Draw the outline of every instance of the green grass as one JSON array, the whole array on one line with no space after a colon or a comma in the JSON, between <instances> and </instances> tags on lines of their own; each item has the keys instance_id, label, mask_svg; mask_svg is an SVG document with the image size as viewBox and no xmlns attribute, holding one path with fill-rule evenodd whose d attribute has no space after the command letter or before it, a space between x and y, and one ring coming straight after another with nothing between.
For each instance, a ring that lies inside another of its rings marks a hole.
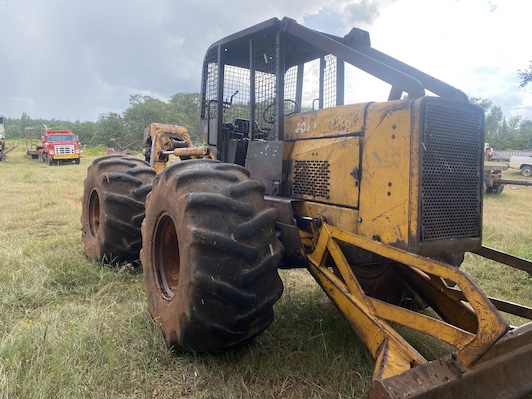
<instances>
[{"instance_id":1,"label":"green grass","mask_svg":"<svg viewBox=\"0 0 532 399\"><path fill-rule=\"evenodd\" d=\"M86 169L99 151L85 151L80 165L47 166L25 156L22 144L0 164L1 187L0 198L0 398L288 398L361 398L369 387L373 366L373 359L342 317L304 270L281 272L286 292L277 304L275 322L251 345L216 357L168 349L146 310L146 300L141 287L141 272L127 266L113 267L92 264L83 256L80 227L81 199ZM508 187L501 195L487 198L485 204L485 239L490 246L515 251L520 255L532 257L529 244L532 239L532 216L528 211L532 188L521 187L515 191ZM532 305L531 278L526 273L504 269L470 255L463 267L491 294L506 297L517 296L522 303ZM427 352L440 355L425 339L417 342Z\"/></svg>"}]
</instances>

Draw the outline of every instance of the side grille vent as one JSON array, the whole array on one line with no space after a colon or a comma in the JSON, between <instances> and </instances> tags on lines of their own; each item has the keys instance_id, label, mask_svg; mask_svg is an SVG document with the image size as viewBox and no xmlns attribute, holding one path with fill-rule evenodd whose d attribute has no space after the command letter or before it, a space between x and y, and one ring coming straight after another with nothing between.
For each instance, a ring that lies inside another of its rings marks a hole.
<instances>
[{"instance_id":1,"label":"side grille vent","mask_svg":"<svg viewBox=\"0 0 532 399\"><path fill-rule=\"evenodd\" d=\"M317 198L329 199L330 193L330 165L328 161L294 160L294 170L293 168L294 181L292 189L292 195L301 197L306 196Z\"/></svg>"}]
</instances>

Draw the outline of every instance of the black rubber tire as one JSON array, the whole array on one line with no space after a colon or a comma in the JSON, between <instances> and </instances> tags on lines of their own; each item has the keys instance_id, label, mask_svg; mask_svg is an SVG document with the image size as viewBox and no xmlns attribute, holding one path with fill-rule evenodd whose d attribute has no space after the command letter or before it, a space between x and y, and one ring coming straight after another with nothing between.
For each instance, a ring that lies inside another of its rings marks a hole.
<instances>
[{"instance_id":1,"label":"black rubber tire","mask_svg":"<svg viewBox=\"0 0 532 399\"><path fill-rule=\"evenodd\" d=\"M242 167L211 160L188 160L168 166L157 178L146 201L146 217L142 226L143 246L141 252L141 262L143 266L143 287L147 296L149 313L160 328L169 346L177 346L201 352L221 352L249 341L268 327L274 319L273 306L282 294L283 286L277 270L284 248L275 235L276 211L268 206L264 199L264 187L260 182L249 179L249 173Z\"/></svg>"},{"instance_id":2,"label":"black rubber tire","mask_svg":"<svg viewBox=\"0 0 532 399\"><path fill-rule=\"evenodd\" d=\"M112 156L98 157L88 168L87 176L84 182L84 189L81 220L82 230L82 239L86 256L93 261L101 261L110 263L133 262L139 259L139 254L142 242L140 229L145 213L145 197L151 190L153 181L155 177L155 170L142 160L131 156Z\"/></svg>"},{"instance_id":3,"label":"black rubber tire","mask_svg":"<svg viewBox=\"0 0 532 399\"><path fill-rule=\"evenodd\" d=\"M495 187L494 192L495 194L499 194L503 192L504 188L504 184L499 184Z\"/></svg>"},{"instance_id":4,"label":"black rubber tire","mask_svg":"<svg viewBox=\"0 0 532 399\"><path fill-rule=\"evenodd\" d=\"M532 175L532 166L526 165L521 168L521 174L526 177L531 177Z\"/></svg>"}]
</instances>

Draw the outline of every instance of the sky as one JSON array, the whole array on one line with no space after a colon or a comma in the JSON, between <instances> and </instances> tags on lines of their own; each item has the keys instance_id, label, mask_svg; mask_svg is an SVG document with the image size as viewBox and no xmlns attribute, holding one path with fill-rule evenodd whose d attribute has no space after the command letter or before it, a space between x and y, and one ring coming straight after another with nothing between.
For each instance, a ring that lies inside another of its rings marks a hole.
<instances>
[{"instance_id":1,"label":"sky","mask_svg":"<svg viewBox=\"0 0 532 399\"><path fill-rule=\"evenodd\" d=\"M369 31L373 47L462 90L469 96L486 98L501 107L506 118L516 115L532 120L532 86L520 89L517 71L526 69L532 59L532 49L529 45L532 2L521 0L230 0L1 0L0 5L1 30L0 37L0 73L1 79L0 114L17 119L24 113L34 118L80 121L96 121L99 116L113 112L121 114L128 108L130 95L141 94L167 101L178 92L199 92L201 65L208 46L223 37L270 18L287 16L310 28L343 37L353 26Z\"/></svg>"}]
</instances>

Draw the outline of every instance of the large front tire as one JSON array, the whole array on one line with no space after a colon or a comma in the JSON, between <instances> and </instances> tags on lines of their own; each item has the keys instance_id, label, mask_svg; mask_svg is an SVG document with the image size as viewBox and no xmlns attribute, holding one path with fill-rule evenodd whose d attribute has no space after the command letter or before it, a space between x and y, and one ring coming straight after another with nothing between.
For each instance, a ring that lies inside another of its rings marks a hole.
<instances>
[{"instance_id":1,"label":"large front tire","mask_svg":"<svg viewBox=\"0 0 532 399\"><path fill-rule=\"evenodd\" d=\"M106 156L97 159L89 166L84 185L81 222L82 226L82 239L86 256L93 261L120 262L130 262L138 260L142 241L140 227L145 214L145 197L151 191L152 183L155 177L155 170L142 160L131 156Z\"/></svg>"},{"instance_id":2,"label":"large front tire","mask_svg":"<svg viewBox=\"0 0 532 399\"><path fill-rule=\"evenodd\" d=\"M250 180L248 172L242 167L210 160L191 160L178 163L166 168L156 180L146 202L146 217L142 226L143 243L141 257L144 272L143 285L148 301L148 311L161 329L168 344L203 352L220 352L249 341L269 326L273 320L273 306L282 294L283 286L276 268L282 256L283 248L275 235L276 211L268 206L264 199L264 186L256 180Z\"/></svg>"}]
</instances>

